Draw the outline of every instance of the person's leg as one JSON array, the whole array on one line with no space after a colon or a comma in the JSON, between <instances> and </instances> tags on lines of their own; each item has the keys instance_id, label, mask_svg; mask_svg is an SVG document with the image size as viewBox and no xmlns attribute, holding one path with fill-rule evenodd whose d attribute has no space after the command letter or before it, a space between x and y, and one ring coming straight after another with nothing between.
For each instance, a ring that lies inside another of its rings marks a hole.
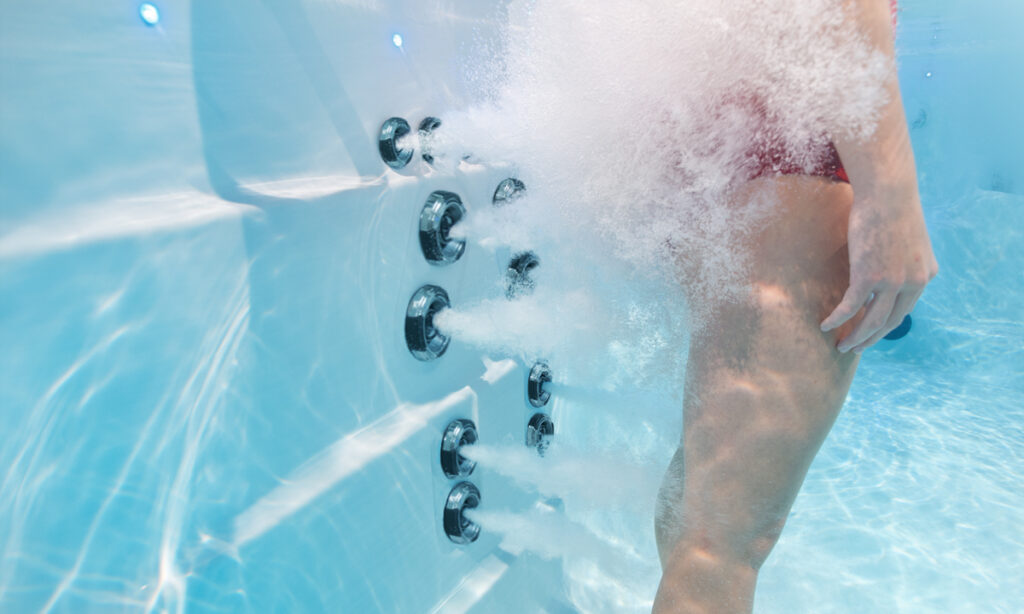
<instances>
[{"instance_id":1,"label":"person's leg","mask_svg":"<svg viewBox=\"0 0 1024 614\"><path fill-rule=\"evenodd\" d=\"M810 464L836 418L855 372L857 355L838 353L833 346L845 329L822 334L819 323L840 301L849 280L845 230L853 194L849 186L811 177L791 176L757 181L747 187L748 195L758 190L776 191L780 203L772 215L749 234L742 249L749 250L749 293L741 300L703 296L690 299L704 302L699 312L709 314L692 340L685 385L683 439L665 477L659 497L656 532L663 573L653 613L750 613L758 570L775 543Z\"/></svg>"}]
</instances>

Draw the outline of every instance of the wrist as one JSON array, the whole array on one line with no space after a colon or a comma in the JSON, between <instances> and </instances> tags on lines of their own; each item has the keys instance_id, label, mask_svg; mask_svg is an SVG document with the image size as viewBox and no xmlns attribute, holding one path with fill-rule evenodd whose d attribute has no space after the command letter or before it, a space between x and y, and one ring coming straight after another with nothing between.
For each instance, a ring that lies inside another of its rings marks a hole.
<instances>
[{"instance_id":1,"label":"wrist","mask_svg":"<svg viewBox=\"0 0 1024 614\"><path fill-rule=\"evenodd\" d=\"M861 182L853 184L854 196L853 209L871 208L882 208L892 210L920 209L920 199L916 180Z\"/></svg>"}]
</instances>

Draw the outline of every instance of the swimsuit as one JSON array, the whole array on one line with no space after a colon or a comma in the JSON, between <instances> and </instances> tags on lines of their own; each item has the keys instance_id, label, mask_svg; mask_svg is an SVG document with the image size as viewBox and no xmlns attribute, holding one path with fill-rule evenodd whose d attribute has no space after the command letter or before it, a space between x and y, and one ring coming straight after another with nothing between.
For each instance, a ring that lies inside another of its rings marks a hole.
<instances>
[{"instance_id":1,"label":"swimsuit","mask_svg":"<svg viewBox=\"0 0 1024 614\"><path fill-rule=\"evenodd\" d=\"M796 164L789 160L784 151L776 147L769 147L759 148L754 156L755 161L750 179L774 175L797 175L804 174L823 177L839 182L849 183L849 178L833 143L829 143L816 164L807 169Z\"/></svg>"},{"instance_id":2,"label":"swimsuit","mask_svg":"<svg viewBox=\"0 0 1024 614\"><path fill-rule=\"evenodd\" d=\"M839 182L850 183L849 178L838 153L833 143L828 143L818 162L809 169L804 168L791 162L780 147L770 145L758 147L755 151L753 169L750 179L773 175L794 175L805 174L823 177ZM898 26L898 11L897 0L890 0L893 30Z\"/></svg>"}]
</instances>

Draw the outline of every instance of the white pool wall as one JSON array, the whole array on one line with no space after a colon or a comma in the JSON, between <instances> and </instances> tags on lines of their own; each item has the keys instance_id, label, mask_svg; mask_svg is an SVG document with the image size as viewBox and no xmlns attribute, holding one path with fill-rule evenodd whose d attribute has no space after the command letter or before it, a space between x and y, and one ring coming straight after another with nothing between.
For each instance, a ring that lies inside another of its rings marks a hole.
<instances>
[{"instance_id":1,"label":"white pool wall","mask_svg":"<svg viewBox=\"0 0 1024 614\"><path fill-rule=\"evenodd\" d=\"M376 147L377 131L386 118L400 115L415 124L466 99L466 55L493 35L502 15L502 3L417 2L160 2L157 26L142 24L135 1L89 6L68 2L0 5L0 136L0 347L0 465L5 468L0 497L0 609L15 611L308 611L495 612L496 603L560 612L561 573L556 564L502 551L488 533L467 548L454 545L441 530L441 508L454 481L443 478L437 458L442 427L453 417L473 417L484 438L521 440L527 419L524 364L489 384L480 352L456 343L435 363L419 363L406 349L402 325L408 297L423 283L443 285L456 305L494 291L504 262L474 249L444 269L425 263L415 234L419 210L433 189L456 191L469 208L485 206L507 170L468 165L441 177L418 158L399 173L385 168ZM524 507L534 500L506 480L480 470L471 477L489 507Z\"/></svg>"}]
</instances>

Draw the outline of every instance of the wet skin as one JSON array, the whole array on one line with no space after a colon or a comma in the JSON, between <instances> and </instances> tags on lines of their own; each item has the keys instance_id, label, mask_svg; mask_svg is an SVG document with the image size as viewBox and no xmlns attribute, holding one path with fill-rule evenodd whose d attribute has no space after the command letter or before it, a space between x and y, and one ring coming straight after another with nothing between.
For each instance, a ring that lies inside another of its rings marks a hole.
<instances>
[{"instance_id":1,"label":"wet skin","mask_svg":"<svg viewBox=\"0 0 1024 614\"><path fill-rule=\"evenodd\" d=\"M733 195L731 207L745 207L751 199L774 198L776 205L767 218L755 227L737 248L749 254L744 295L717 300L703 292L689 300L705 303L705 317L691 343L685 386L683 440L667 471L659 498L656 534L664 574L654 606L654 613L738 613L751 611L757 572L777 539L811 462L838 415L855 372L859 355L839 352L835 345L860 320L857 316L837 329L822 333L820 323L841 300L850 280L846 230L854 194L849 185L811 176L784 176L754 180ZM684 272L698 262L700 255L683 253L679 264Z\"/></svg>"}]
</instances>

